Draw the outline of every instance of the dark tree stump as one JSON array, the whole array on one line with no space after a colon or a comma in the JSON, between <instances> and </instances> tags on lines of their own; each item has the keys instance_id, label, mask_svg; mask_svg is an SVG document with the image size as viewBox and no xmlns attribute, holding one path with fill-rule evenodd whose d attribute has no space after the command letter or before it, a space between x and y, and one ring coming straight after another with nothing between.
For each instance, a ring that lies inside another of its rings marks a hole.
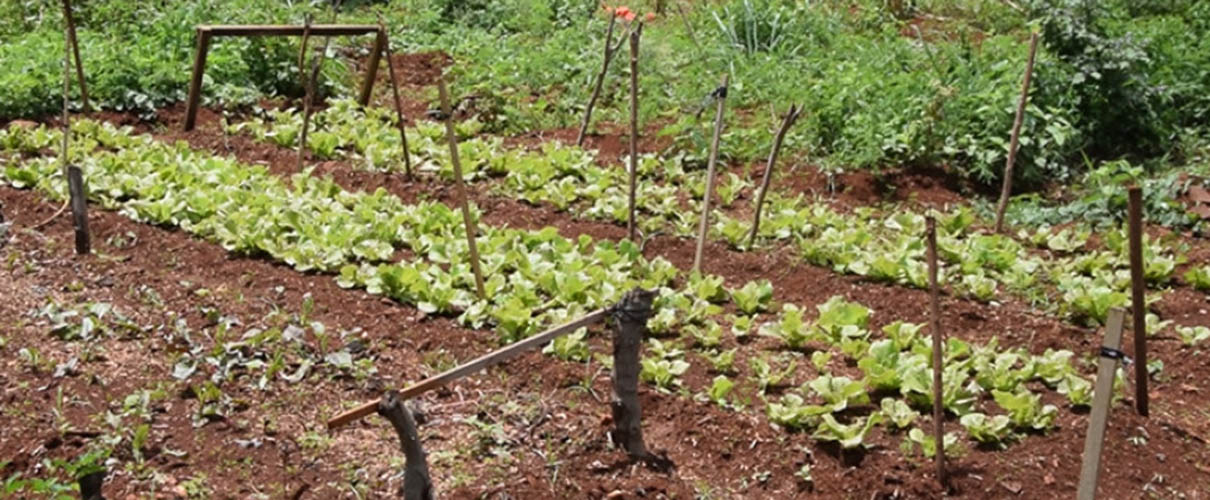
<instances>
[{"instance_id":1,"label":"dark tree stump","mask_svg":"<svg viewBox=\"0 0 1210 500\"><path fill-rule=\"evenodd\" d=\"M409 500L432 500L435 496L427 465L426 455L422 447L418 432L417 422L412 413L394 391L388 391L378 405L378 413L391 422L401 442L401 448L405 455L406 460L403 484L399 491L400 497Z\"/></svg>"},{"instance_id":2,"label":"dark tree stump","mask_svg":"<svg viewBox=\"0 0 1210 500\"><path fill-rule=\"evenodd\" d=\"M640 348L646 329L647 320L652 316L652 302L657 292L638 289L627 293L615 307L611 316L615 324L613 390L611 404L612 414L615 426L612 436L613 442L625 449L632 459L648 460L652 458L643 441L641 426L641 408L638 396L638 386L640 370Z\"/></svg>"}]
</instances>

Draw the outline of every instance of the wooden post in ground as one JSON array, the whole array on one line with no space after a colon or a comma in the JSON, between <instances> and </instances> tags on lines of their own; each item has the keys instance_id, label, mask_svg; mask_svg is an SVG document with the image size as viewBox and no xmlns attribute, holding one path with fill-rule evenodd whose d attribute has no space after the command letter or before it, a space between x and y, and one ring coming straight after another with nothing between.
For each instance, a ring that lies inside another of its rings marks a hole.
<instances>
[{"instance_id":1,"label":"wooden post in ground","mask_svg":"<svg viewBox=\"0 0 1210 500\"><path fill-rule=\"evenodd\" d=\"M86 474L80 475L77 479L82 500L104 500L102 493L102 488L106 473L106 469L103 468Z\"/></svg>"},{"instance_id":2,"label":"wooden post in ground","mask_svg":"<svg viewBox=\"0 0 1210 500\"><path fill-rule=\"evenodd\" d=\"M774 143L769 156L757 199L752 227L749 239L749 246L754 248L758 233L763 205L771 180L773 171L785 136L789 129L796 121L802 111L802 107L795 105L791 105L775 137Z\"/></svg>"},{"instance_id":3,"label":"wooden post in ground","mask_svg":"<svg viewBox=\"0 0 1210 500\"><path fill-rule=\"evenodd\" d=\"M307 131L309 119L310 103L312 99L312 83L305 65L306 59L306 54L310 37L311 21L309 13L305 18L302 38L300 46L299 61L300 78L304 93L304 117L303 126L299 137L297 149L296 168L301 171L304 165L305 156Z\"/></svg>"},{"instance_id":4,"label":"wooden post in ground","mask_svg":"<svg viewBox=\"0 0 1210 500\"><path fill-rule=\"evenodd\" d=\"M996 215L995 230L998 234L1003 231L1003 219L1011 193L1013 170L1019 142L1020 130L1022 126L1026 107L1028 100L1028 93L1032 75L1039 36L1036 32L1031 35L1029 53L1013 127L1011 132L1009 150L1007 156L1001 195L997 208Z\"/></svg>"},{"instance_id":5,"label":"wooden post in ground","mask_svg":"<svg viewBox=\"0 0 1210 500\"><path fill-rule=\"evenodd\" d=\"M90 253L90 239L87 215L87 199L80 167L72 165L67 167L69 192L75 233L75 247L77 255L86 255Z\"/></svg>"},{"instance_id":6,"label":"wooden post in ground","mask_svg":"<svg viewBox=\"0 0 1210 500\"><path fill-rule=\"evenodd\" d=\"M701 270L701 263L705 242L708 232L710 216L710 208L714 185L719 144L722 130L726 96L729 82L729 74L723 74L720 87L713 93L717 103L715 121L708 163L706 183L701 212L698 238L692 271L699 274Z\"/></svg>"},{"instance_id":7,"label":"wooden post in ground","mask_svg":"<svg viewBox=\"0 0 1210 500\"><path fill-rule=\"evenodd\" d=\"M585 113L576 141L576 146L583 146L591 119L595 104L599 97L603 87L603 82L606 76L611 61L614 56L621 45L628 37L624 35L619 41L617 45L612 44L613 37L617 16L610 12L610 20L604 45L604 53L602 69L597 76L593 91L585 109Z\"/></svg>"},{"instance_id":8,"label":"wooden post in ground","mask_svg":"<svg viewBox=\"0 0 1210 500\"><path fill-rule=\"evenodd\" d=\"M212 34L210 30L199 26L196 31L197 43L194 64L187 102L186 115L184 126L184 131L191 131L195 127L197 111L199 106L201 87Z\"/></svg>"},{"instance_id":9,"label":"wooden post in ground","mask_svg":"<svg viewBox=\"0 0 1210 500\"><path fill-rule=\"evenodd\" d=\"M399 437L406 460L403 483L399 490L401 499L409 500L432 500L435 496L425 454L421 442L416 421L411 411L399 397L397 392L389 390L377 405L377 413L390 421Z\"/></svg>"},{"instance_id":10,"label":"wooden post in ground","mask_svg":"<svg viewBox=\"0 0 1210 500\"><path fill-rule=\"evenodd\" d=\"M372 89L375 81L379 64L382 54L386 51L387 39L385 30L379 30L375 39L373 46L369 55L368 66L366 76L361 89L359 102L364 106L369 104L372 93Z\"/></svg>"},{"instance_id":11,"label":"wooden post in ground","mask_svg":"<svg viewBox=\"0 0 1210 500\"><path fill-rule=\"evenodd\" d=\"M934 437L936 441L936 451L935 458L937 479L943 486L947 484L945 459L944 430L943 381L942 377L943 367L943 349L944 345L941 318L938 278L939 273L937 251L935 219L931 215L927 219L927 254L929 273L932 333L933 367L933 405Z\"/></svg>"},{"instance_id":12,"label":"wooden post in ground","mask_svg":"<svg viewBox=\"0 0 1210 500\"><path fill-rule=\"evenodd\" d=\"M652 303L656 292L637 289L625 294L613 313L615 329L613 347L614 369L612 384L613 390L611 405L614 427L611 438L614 443L624 448L632 459L649 459L651 454L644 445L641 426L641 409L638 392L640 370L640 351L647 321L652 316Z\"/></svg>"},{"instance_id":13,"label":"wooden post in ground","mask_svg":"<svg viewBox=\"0 0 1210 500\"><path fill-rule=\"evenodd\" d=\"M405 129L405 123L399 91L399 83L397 78L390 47L389 36L384 45L384 49L387 62L392 91L403 153L403 157L405 165L405 175L410 179L412 176L409 152ZM383 34L388 33L385 25L380 17L379 21L381 28Z\"/></svg>"},{"instance_id":14,"label":"wooden post in ground","mask_svg":"<svg viewBox=\"0 0 1210 500\"><path fill-rule=\"evenodd\" d=\"M1129 255L1131 271L1133 328L1136 385L1136 409L1139 414L1145 417L1149 415L1149 405L1146 330L1145 278L1142 241L1143 237L1143 199L1141 186L1129 186L1128 193Z\"/></svg>"},{"instance_id":15,"label":"wooden post in ground","mask_svg":"<svg viewBox=\"0 0 1210 500\"><path fill-rule=\"evenodd\" d=\"M77 77L81 91L82 103L84 111L87 112L90 108L89 100L82 62L80 55L78 41L71 4L71 0L63 0L63 5L65 21L67 28L67 41L70 45L74 55Z\"/></svg>"},{"instance_id":16,"label":"wooden post in ground","mask_svg":"<svg viewBox=\"0 0 1210 500\"><path fill-rule=\"evenodd\" d=\"M1077 500L1094 500L1100 469L1101 454L1112 400L1114 380L1122 355L1120 349L1125 320L1125 311L1120 308L1114 308L1109 312L1105 336L1100 353L1098 372L1087 433L1084 447L1081 471L1077 496Z\"/></svg>"},{"instance_id":17,"label":"wooden post in ground","mask_svg":"<svg viewBox=\"0 0 1210 500\"><path fill-rule=\"evenodd\" d=\"M638 68L639 45L643 27L640 21L636 28L632 30L629 37L630 43L630 88L631 92L630 101L630 130L629 159L630 168L629 177L629 200L628 237L633 242L638 242L637 235L636 204L638 158Z\"/></svg>"},{"instance_id":18,"label":"wooden post in ground","mask_svg":"<svg viewBox=\"0 0 1210 500\"><path fill-rule=\"evenodd\" d=\"M398 393L398 398L402 400L409 399L457 380L545 345L556 338L605 320L612 313L611 309L598 309L577 319L501 348L408 387ZM330 431L374 413L378 407L380 400L375 400L344 412L328 420L326 425Z\"/></svg>"},{"instance_id":19,"label":"wooden post in ground","mask_svg":"<svg viewBox=\"0 0 1210 500\"><path fill-rule=\"evenodd\" d=\"M474 274L478 298L486 299L484 284L476 242L477 230L470 213L466 190L464 183L453 120L453 114L444 75L438 79L439 92L442 111L445 119L447 139L451 150L451 158L455 179L455 186L464 221L467 236L472 269Z\"/></svg>"}]
</instances>

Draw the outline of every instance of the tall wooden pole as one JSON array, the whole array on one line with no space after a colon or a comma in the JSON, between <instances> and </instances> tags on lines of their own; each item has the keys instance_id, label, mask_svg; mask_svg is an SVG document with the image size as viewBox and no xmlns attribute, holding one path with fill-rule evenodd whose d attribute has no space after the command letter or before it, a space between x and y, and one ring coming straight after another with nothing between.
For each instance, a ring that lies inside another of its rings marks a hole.
<instances>
[{"instance_id":1,"label":"tall wooden pole","mask_svg":"<svg viewBox=\"0 0 1210 500\"><path fill-rule=\"evenodd\" d=\"M936 441L936 452L935 457L937 480L943 485L947 483L945 462L944 431L943 380L942 376L943 366L943 336L941 318L938 278L939 271L938 266L935 219L929 215L927 219L927 239L931 311L933 363L933 405L934 437Z\"/></svg>"},{"instance_id":2,"label":"tall wooden pole","mask_svg":"<svg viewBox=\"0 0 1210 500\"><path fill-rule=\"evenodd\" d=\"M299 66L301 81L304 92L304 117L303 126L298 140L296 164L298 169L302 170L304 164L307 136L307 129L309 124L310 112L310 103L312 99L313 85L305 64L306 60L306 54L310 37L310 32L312 20L310 14L307 14L304 21L304 26L299 55Z\"/></svg>"},{"instance_id":3,"label":"tall wooden pole","mask_svg":"<svg viewBox=\"0 0 1210 500\"><path fill-rule=\"evenodd\" d=\"M1014 165L1019 143L1019 137L1028 100L1028 95L1039 37L1037 33L1033 33L1031 37L1029 54L1011 135L1009 149L1007 157L1001 195L997 208L995 230L998 234L1003 231L1003 219L1011 193Z\"/></svg>"},{"instance_id":4,"label":"tall wooden pole","mask_svg":"<svg viewBox=\"0 0 1210 500\"><path fill-rule=\"evenodd\" d=\"M630 34L630 88L631 92L630 103L630 127L629 162L630 166L629 179L629 201L628 238L633 242L637 242L636 200L637 182L638 156L638 69L639 45L643 26L641 21Z\"/></svg>"},{"instance_id":5,"label":"tall wooden pole","mask_svg":"<svg viewBox=\"0 0 1210 500\"><path fill-rule=\"evenodd\" d=\"M1145 282L1142 241L1143 237L1143 200L1141 186L1131 186L1128 191L1129 256L1131 269L1132 299L1133 330L1136 379L1136 411L1143 416L1149 416L1148 371L1147 364Z\"/></svg>"},{"instance_id":6,"label":"tall wooden pole","mask_svg":"<svg viewBox=\"0 0 1210 500\"><path fill-rule=\"evenodd\" d=\"M772 174L785 136L790 127L795 123L803 108L792 104L775 137L774 143L768 159L757 200L751 233L749 239L749 246L754 246L758 233L763 205L772 178Z\"/></svg>"},{"instance_id":7,"label":"tall wooden pole","mask_svg":"<svg viewBox=\"0 0 1210 500\"><path fill-rule=\"evenodd\" d=\"M72 50L74 55L77 77L81 92L82 102L84 111L87 112L90 108L88 93L80 54L78 41L71 4L70 0L63 0L64 15L67 28L67 40Z\"/></svg>"},{"instance_id":8,"label":"tall wooden pole","mask_svg":"<svg viewBox=\"0 0 1210 500\"><path fill-rule=\"evenodd\" d=\"M470 214L466 190L464 183L453 120L453 116L444 74L438 80L440 99L446 127L446 133L451 152L451 160L454 171L456 190L463 217L468 243L472 269L474 274L477 293L479 298L486 299L484 280L481 269L476 239L477 229Z\"/></svg>"},{"instance_id":9,"label":"tall wooden pole","mask_svg":"<svg viewBox=\"0 0 1210 500\"><path fill-rule=\"evenodd\" d=\"M729 74L723 74L720 87L716 90L715 95L717 103L715 121L712 138L711 148L709 156L705 191L703 199L698 238L692 271L700 273L705 240L708 232L711 200L713 192L719 144L722 130L726 96L729 82Z\"/></svg>"}]
</instances>

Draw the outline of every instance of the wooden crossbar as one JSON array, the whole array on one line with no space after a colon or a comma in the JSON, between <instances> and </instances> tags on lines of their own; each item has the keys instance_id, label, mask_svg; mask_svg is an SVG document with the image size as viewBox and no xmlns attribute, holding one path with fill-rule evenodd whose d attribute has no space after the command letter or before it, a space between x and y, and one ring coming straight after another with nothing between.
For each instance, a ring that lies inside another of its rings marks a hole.
<instances>
[{"instance_id":1,"label":"wooden crossbar","mask_svg":"<svg viewBox=\"0 0 1210 500\"><path fill-rule=\"evenodd\" d=\"M484 369L545 345L553 339L604 320L610 315L609 309L598 309L580 318L504 347L417 383L397 393L400 401L406 400L478 372ZM375 413L380 400L374 400L344 412L327 421L327 429L332 430Z\"/></svg>"},{"instance_id":2,"label":"wooden crossbar","mask_svg":"<svg viewBox=\"0 0 1210 500\"><path fill-rule=\"evenodd\" d=\"M377 35L369 57L365 79L362 85L359 102L363 106L368 105L376 77L380 59L389 42L387 32L379 25L357 25L319 24L308 27L301 25L200 25L196 27L196 47L195 58L187 103L184 131L191 131L195 127L205 66L212 37L302 36L306 33L310 36L349 36L376 33Z\"/></svg>"}]
</instances>

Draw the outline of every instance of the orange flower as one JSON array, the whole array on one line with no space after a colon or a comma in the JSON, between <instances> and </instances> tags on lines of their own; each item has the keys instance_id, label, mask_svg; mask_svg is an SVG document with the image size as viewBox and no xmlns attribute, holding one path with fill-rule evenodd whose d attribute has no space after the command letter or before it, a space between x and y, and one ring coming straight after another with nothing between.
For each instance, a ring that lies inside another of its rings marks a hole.
<instances>
[{"instance_id":1,"label":"orange flower","mask_svg":"<svg viewBox=\"0 0 1210 500\"><path fill-rule=\"evenodd\" d=\"M625 15L622 17L628 22L633 22L636 17L636 13L631 11L627 11Z\"/></svg>"},{"instance_id":2,"label":"orange flower","mask_svg":"<svg viewBox=\"0 0 1210 500\"><path fill-rule=\"evenodd\" d=\"M646 22L650 22L654 20L656 16L655 17L655 13L651 12L648 12L645 17Z\"/></svg>"},{"instance_id":3,"label":"orange flower","mask_svg":"<svg viewBox=\"0 0 1210 500\"><path fill-rule=\"evenodd\" d=\"M621 17L625 17L633 14L630 9L626 6L618 6L615 11L615 16Z\"/></svg>"}]
</instances>

